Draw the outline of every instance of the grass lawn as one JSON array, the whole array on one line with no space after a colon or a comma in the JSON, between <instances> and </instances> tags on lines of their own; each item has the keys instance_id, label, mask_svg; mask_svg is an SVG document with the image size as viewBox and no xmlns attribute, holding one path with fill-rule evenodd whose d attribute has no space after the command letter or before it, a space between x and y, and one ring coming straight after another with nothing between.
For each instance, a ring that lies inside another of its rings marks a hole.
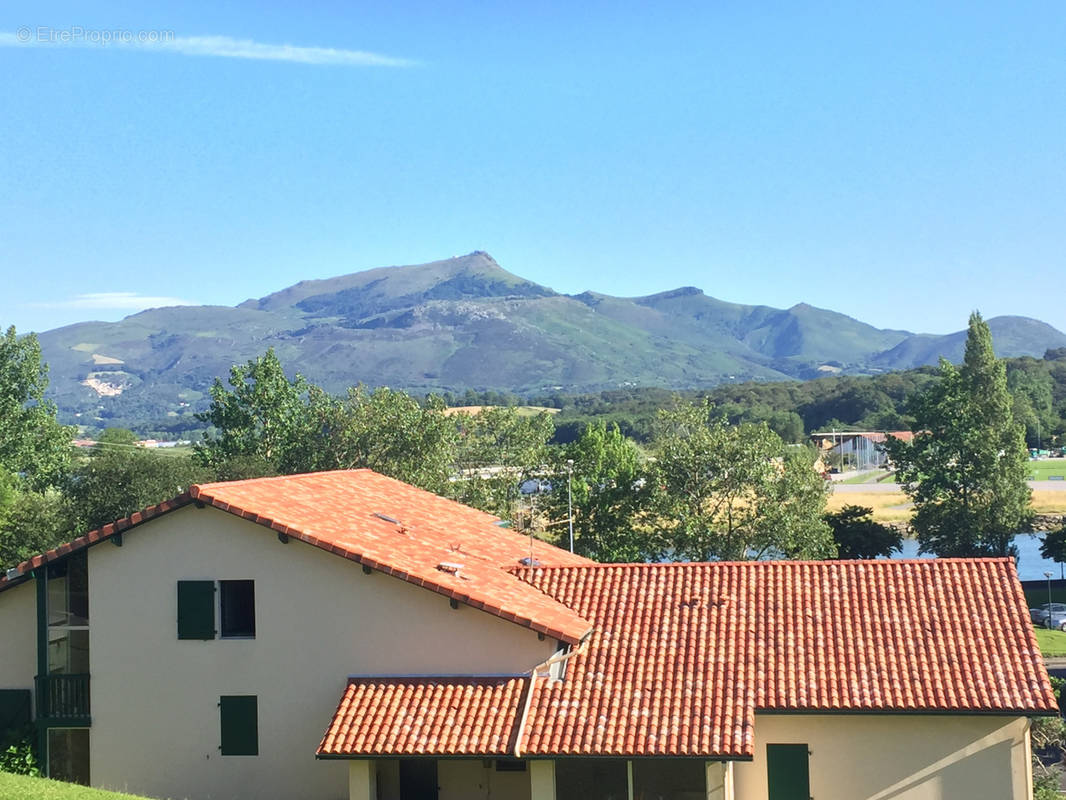
<instances>
[{"instance_id":1,"label":"grass lawn","mask_svg":"<svg viewBox=\"0 0 1066 800\"><path fill-rule=\"evenodd\" d=\"M1050 630L1034 626L1037 642L1042 654L1045 658L1056 657L1066 657L1066 633L1055 630Z\"/></svg>"},{"instance_id":2,"label":"grass lawn","mask_svg":"<svg viewBox=\"0 0 1066 800\"><path fill-rule=\"evenodd\" d=\"M143 800L137 796L87 788L82 786L40 778L33 778L0 772L0 796L6 800Z\"/></svg>"},{"instance_id":3,"label":"grass lawn","mask_svg":"<svg viewBox=\"0 0 1066 800\"><path fill-rule=\"evenodd\" d=\"M1028 464L1031 480L1047 480L1052 476L1058 476L1066 478L1066 459L1040 459L1042 460L1030 461Z\"/></svg>"},{"instance_id":4,"label":"grass lawn","mask_svg":"<svg viewBox=\"0 0 1066 800\"><path fill-rule=\"evenodd\" d=\"M883 470L876 470L876 471L865 473L844 479L841 483L848 484L870 484L895 483L895 473L889 473Z\"/></svg>"}]
</instances>

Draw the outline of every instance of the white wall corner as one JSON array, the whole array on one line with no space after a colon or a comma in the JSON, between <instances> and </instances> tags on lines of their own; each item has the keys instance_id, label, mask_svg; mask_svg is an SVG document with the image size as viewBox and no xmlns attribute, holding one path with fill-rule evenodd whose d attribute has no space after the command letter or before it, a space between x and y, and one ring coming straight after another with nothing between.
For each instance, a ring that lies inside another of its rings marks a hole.
<instances>
[{"instance_id":1,"label":"white wall corner","mask_svg":"<svg viewBox=\"0 0 1066 800\"><path fill-rule=\"evenodd\" d=\"M367 759L354 759L349 762L349 800L376 800L377 796L376 777L376 765L374 761Z\"/></svg>"},{"instance_id":2,"label":"white wall corner","mask_svg":"<svg viewBox=\"0 0 1066 800\"><path fill-rule=\"evenodd\" d=\"M529 768L531 795L531 800L555 800L556 795L555 780L555 762L551 760L534 759L529 761Z\"/></svg>"},{"instance_id":3,"label":"white wall corner","mask_svg":"<svg viewBox=\"0 0 1066 800\"><path fill-rule=\"evenodd\" d=\"M733 775L732 762L707 761L706 766L706 800L734 800Z\"/></svg>"}]
</instances>

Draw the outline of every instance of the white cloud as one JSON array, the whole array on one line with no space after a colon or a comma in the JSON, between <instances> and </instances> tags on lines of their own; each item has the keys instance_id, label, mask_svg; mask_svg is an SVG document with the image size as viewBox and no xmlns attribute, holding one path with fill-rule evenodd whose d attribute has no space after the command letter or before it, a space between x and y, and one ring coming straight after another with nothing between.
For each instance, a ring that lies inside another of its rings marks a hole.
<instances>
[{"instance_id":1,"label":"white cloud","mask_svg":"<svg viewBox=\"0 0 1066 800\"><path fill-rule=\"evenodd\" d=\"M58 29L21 27L16 33L0 32L0 47L94 47L199 56L275 61L319 65L404 67L416 65L414 61L366 51L281 44L270 44L224 36L179 37L168 31L89 30L81 28Z\"/></svg>"},{"instance_id":2,"label":"white cloud","mask_svg":"<svg viewBox=\"0 0 1066 800\"><path fill-rule=\"evenodd\" d=\"M33 306L48 308L97 309L127 309L137 310L160 307L196 305L195 303L175 297L141 295L134 292L100 292L81 294L67 300L37 303Z\"/></svg>"}]
</instances>

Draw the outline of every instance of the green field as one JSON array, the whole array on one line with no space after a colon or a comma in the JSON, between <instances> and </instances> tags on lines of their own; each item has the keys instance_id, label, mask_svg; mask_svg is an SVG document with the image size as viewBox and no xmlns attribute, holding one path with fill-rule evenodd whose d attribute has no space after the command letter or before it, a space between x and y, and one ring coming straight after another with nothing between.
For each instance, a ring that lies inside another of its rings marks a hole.
<instances>
[{"instance_id":1,"label":"green field","mask_svg":"<svg viewBox=\"0 0 1066 800\"><path fill-rule=\"evenodd\" d=\"M883 470L878 470L874 472L865 473L844 479L841 483L850 484L887 483L895 484L896 480L894 471L890 473Z\"/></svg>"},{"instance_id":2,"label":"green field","mask_svg":"<svg viewBox=\"0 0 1066 800\"><path fill-rule=\"evenodd\" d=\"M1066 479L1066 459L1043 459L1029 462L1030 480L1047 480L1053 476Z\"/></svg>"},{"instance_id":3,"label":"green field","mask_svg":"<svg viewBox=\"0 0 1066 800\"><path fill-rule=\"evenodd\" d=\"M144 800L138 796L87 788L82 786L40 778L33 778L0 772L0 796L6 800Z\"/></svg>"}]
</instances>

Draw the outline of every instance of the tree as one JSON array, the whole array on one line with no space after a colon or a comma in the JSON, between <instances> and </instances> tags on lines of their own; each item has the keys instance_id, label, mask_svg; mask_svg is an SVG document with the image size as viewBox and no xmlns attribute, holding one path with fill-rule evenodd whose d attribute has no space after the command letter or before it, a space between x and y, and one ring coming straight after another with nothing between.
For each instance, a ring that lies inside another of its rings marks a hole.
<instances>
[{"instance_id":1,"label":"tree","mask_svg":"<svg viewBox=\"0 0 1066 800\"><path fill-rule=\"evenodd\" d=\"M232 458L246 462L257 459L277 469L283 456L299 437L301 424L306 423L306 382L299 374L289 381L274 351L271 347L263 356L231 368L229 382L231 389L227 389L217 377L210 391L212 401L208 411L197 415L197 419L208 424L213 428L196 447L196 455L204 466L220 468Z\"/></svg>"},{"instance_id":2,"label":"tree","mask_svg":"<svg viewBox=\"0 0 1066 800\"><path fill-rule=\"evenodd\" d=\"M548 460L548 443L555 431L551 414L522 415L516 408L493 407L483 409L475 414L456 414L454 419L459 431L453 464L457 479L449 487L450 495L460 502L502 517L511 516L520 486L526 481L543 477L541 473Z\"/></svg>"},{"instance_id":3,"label":"tree","mask_svg":"<svg viewBox=\"0 0 1066 800\"><path fill-rule=\"evenodd\" d=\"M657 444L658 453L653 475L659 512L664 520L667 553L675 558L738 560L776 556L795 558L822 558L836 554L830 531L822 517L829 488L813 468L814 455L805 448L787 447L764 423L729 426L708 401L660 412L661 431Z\"/></svg>"},{"instance_id":4,"label":"tree","mask_svg":"<svg viewBox=\"0 0 1066 800\"><path fill-rule=\"evenodd\" d=\"M423 405L404 392L381 387L370 390L361 385L348 390L346 398L334 398L316 386L310 386L303 417L294 421L292 428L298 434L287 442L278 459L279 468L284 474L339 469L367 468L434 492L443 492L447 486L455 436L455 424L446 416L443 401L431 396Z\"/></svg>"},{"instance_id":5,"label":"tree","mask_svg":"<svg viewBox=\"0 0 1066 800\"><path fill-rule=\"evenodd\" d=\"M439 492L447 487L456 427L445 415L442 401L431 397L422 405L404 392L381 387L371 391L362 386L352 387L344 398L334 397L297 375L290 381L272 348L263 356L232 368L227 390L218 379L211 390L212 402L209 411L197 417L213 427L196 449L198 460L225 479L366 467L423 488Z\"/></svg>"},{"instance_id":6,"label":"tree","mask_svg":"<svg viewBox=\"0 0 1066 800\"><path fill-rule=\"evenodd\" d=\"M643 457L634 443L622 434L617 425L589 424L576 441L557 451L554 459L550 512L557 544L568 547L568 506L572 506L573 514L575 551L597 561L634 562L656 557L660 548L642 518L646 509L648 490Z\"/></svg>"},{"instance_id":7,"label":"tree","mask_svg":"<svg viewBox=\"0 0 1066 800\"><path fill-rule=\"evenodd\" d=\"M942 359L940 366L940 380L916 396L911 406L917 431L911 443L890 438L885 446L908 495L913 499L915 510L912 522L922 551L944 556L1016 555L1013 539L1029 519L1028 458L1022 425L1015 420L1003 362L994 357L990 330L977 311L970 318L964 361L960 369Z\"/></svg>"},{"instance_id":8,"label":"tree","mask_svg":"<svg viewBox=\"0 0 1066 800\"><path fill-rule=\"evenodd\" d=\"M110 449L103 449L91 455L87 462L76 469L71 477L68 492L76 512L77 530L84 532L114 521L142 509L177 496L193 484L212 480L215 474L192 457L178 454L161 454L139 447L125 447Z\"/></svg>"},{"instance_id":9,"label":"tree","mask_svg":"<svg viewBox=\"0 0 1066 800\"><path fill-rule=\"evenodd\" d=\"M1040 547L1041 556L1045 559L1054 561L1061 564L1066 563L1066 524L1057 530L1047 532L1043 538Z\"/></svg>"},{"instance_id":10,"label":"tree","mask_svg":"<svg viewBox=\"0 0 1066 800\"><path fill-rule=\"evenodd\" d=\"M48 487L39 491L27 488L15 488L17 480L0 472L0 570L12 567L25 560L77 536L74 510L70 501L64 494L54 487Z\"/></svg>"},{"instance_id":11,"label":"tree","mask_svg":"<svg viewBox=\"0 0 1066 800\"><path fill-rule=\"evenodd\" d=\"M47 366L42 363L39 343L33 333L19 338L12 325L0 339L0 466L26 486L38 490L58 484L70 466L73 429L57 423L55 405L44 396L48 384Z\"/></svg>"},{"instance_id":12,"label":"tree","mask_svg":"<svg viewBox=\"0 0 1066 800\"><path fill-rule=\"evenodd\" d=\"M887 557L902 550L902 533L893 527L874 521L871 508L853 505L846 505L839 511L826 514L825 520L832 530L833 537L837 545L839 559L870 559L883 556Z\"/></svg>"}]
</instances>

